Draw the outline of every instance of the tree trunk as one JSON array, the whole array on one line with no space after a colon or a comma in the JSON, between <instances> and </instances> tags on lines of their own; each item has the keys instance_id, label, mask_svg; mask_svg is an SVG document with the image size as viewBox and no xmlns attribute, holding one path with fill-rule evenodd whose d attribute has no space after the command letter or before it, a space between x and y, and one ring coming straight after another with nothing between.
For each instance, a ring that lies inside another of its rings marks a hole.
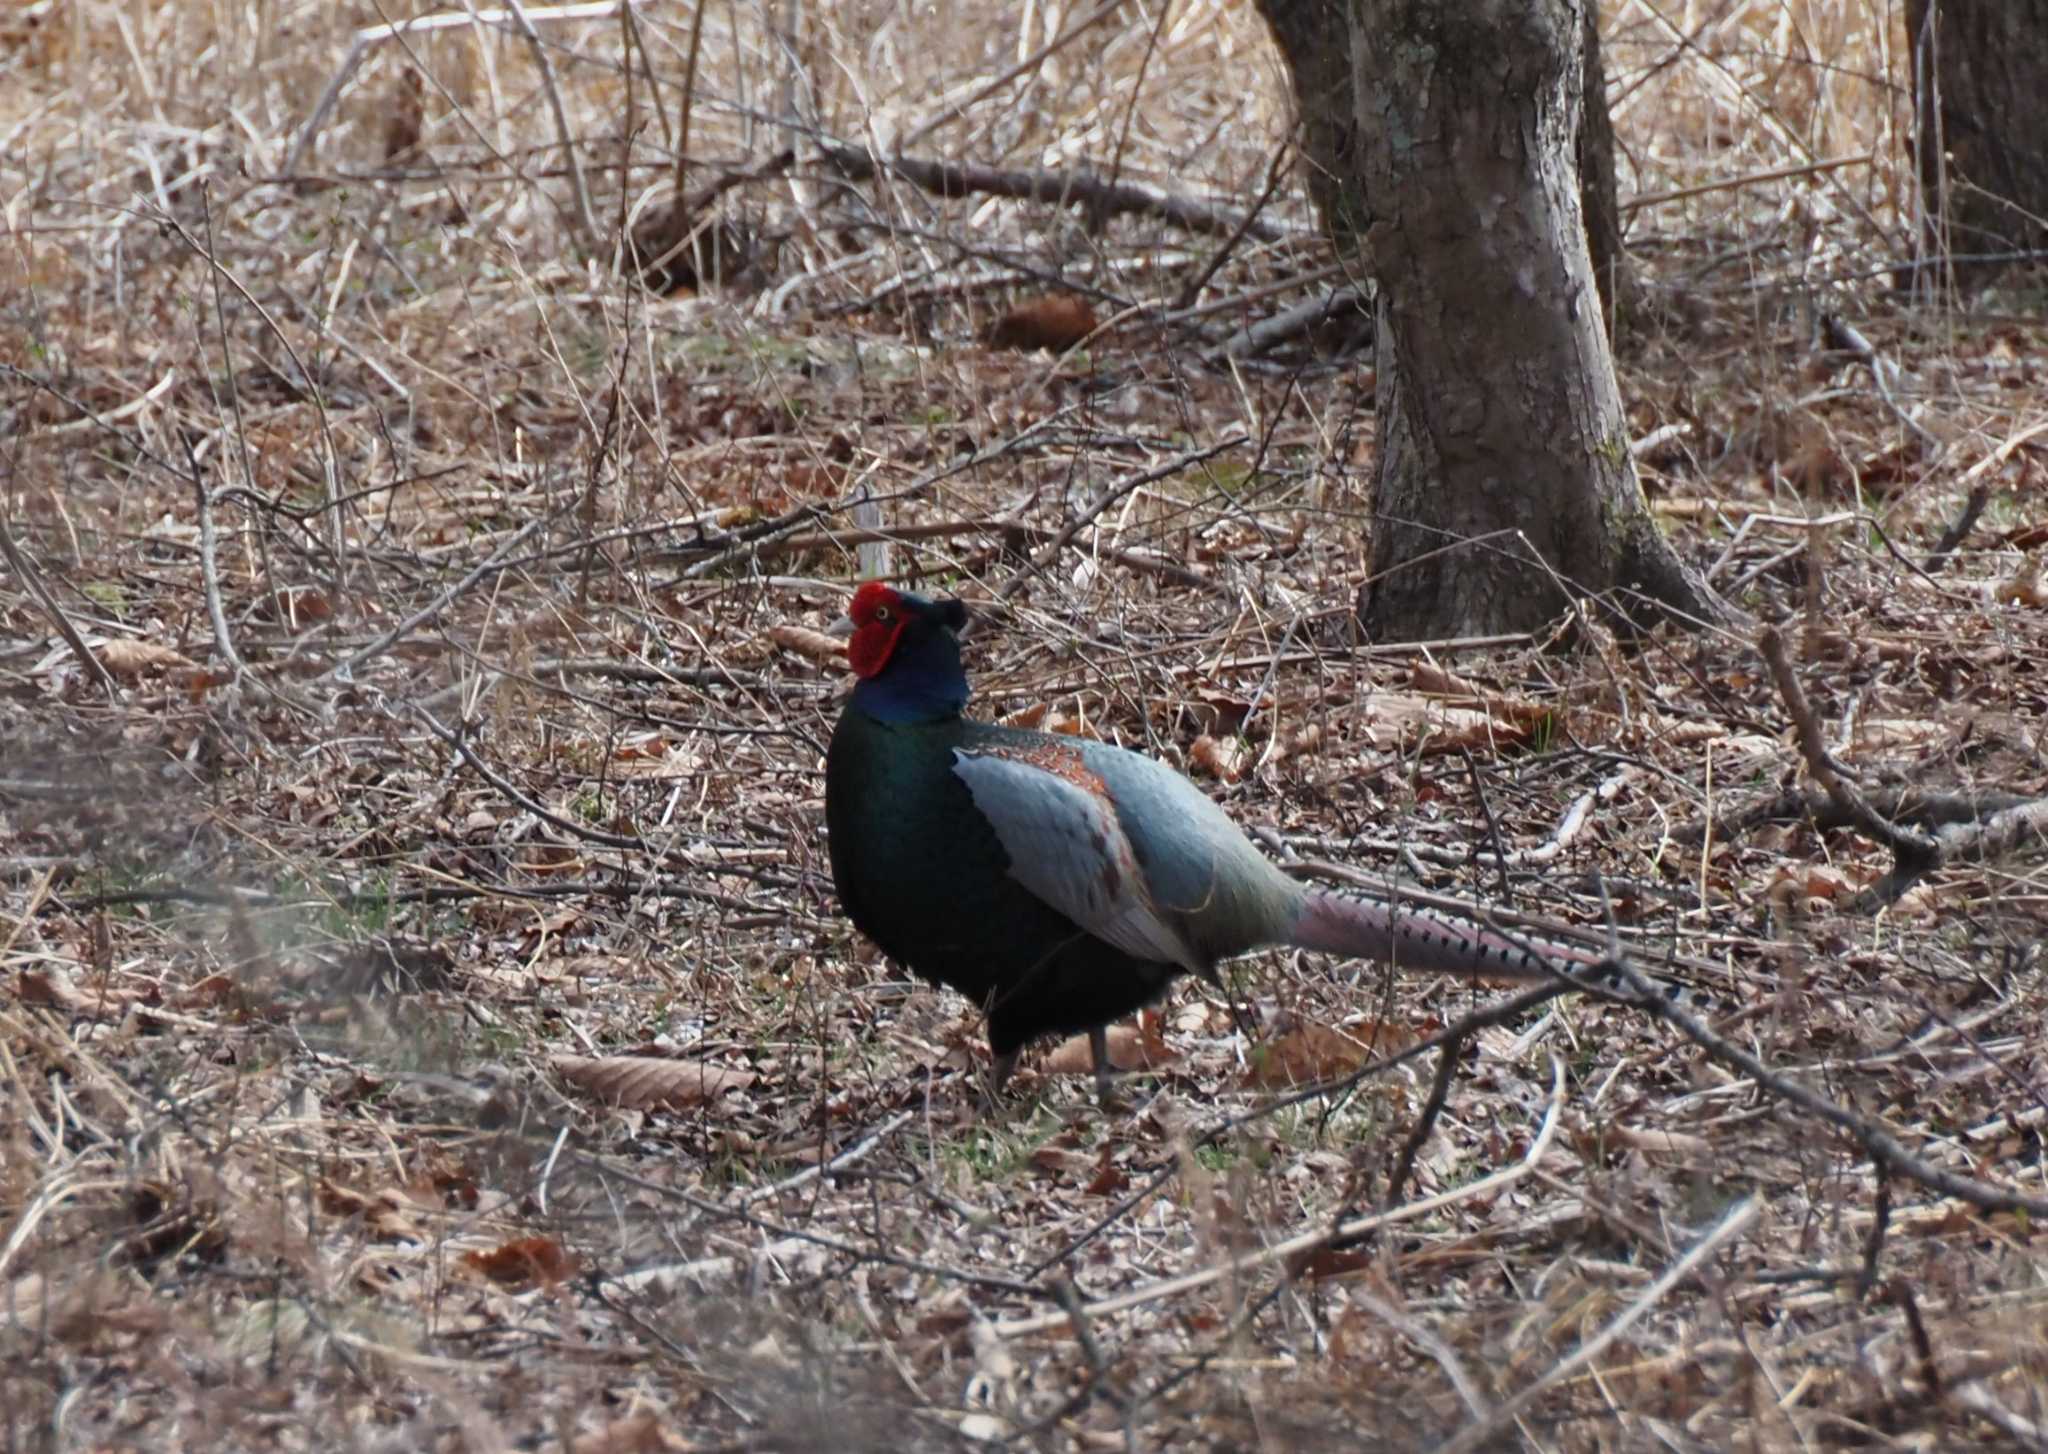
<instances>
[{"instance_id":1,"label":"tree trunk","mask_svg":"<svg viewBox=\"0 0 2048 1454\"><path fill-rule=\"evenodd\" d=\"M1302 134L1302 158L1310 194L1328 234L1342 255L1351 255L1370 220L1368 200L1360 189L1354 108L1350 18L1341 0L1257 0L1257 7L1273 35L1289 73ZM1593 5L1587 5L1583 25L1583 123L1576 138L1589 247L1604 309L1610 322L1624 263L1612 128L1605 102L1605 75Z\"/></svg>"},{"instance_id":2,"label":"tree trunk","mask_svg":"<svg viewBox=\"0 0 2048 1454\"><path fill-rule=\"evenodd\" d=\"M1628 611L1652 602L1700 617L1718 614L1718 603L1657 532L1637 481L1585 235L1576 149L1585 74L1579 0L1351 0L1354 90L1362 188L1375 219L1367 234L1378 288L1379 455L1365 623L1381 639L1531 630L1555 616L1575 594L1608 593Z\"/></svg>"},{"instance_id":3,"label":"tree trunk","mask_svg":"<svg viewBox=\"0 0 2048 1454\"><path fill-rule=\"evenodd\" d=\"M1351 257L1357 250L1370 217L1360 183L1357 163L1349 16L1340 0L1257 0L1257 8L1271 31L1291 77L1295 107L1301 129L1301 158L1312 200L1340 256Z\"/></svg>"},{"instance_id":4,"label":"tree trunk","mask_svg":"<svg viewBox=\"0 0 2048 1454\"><path fill-rule=\"evenodd\" d=\"M1606 99L1605 73L1593 0L1585 0L1582 28L1582 104L1574 138L1580 173L1579 192L1590 259L1611 343L1617 334L1616 299L1625 296L1623 271L1625 263L1616 171L1614 130Z\"/></svg>"},{"instance_id":5,"label":"tree trunk","mask_svg":"<svg viewBox=\"0 0 2048 1454\"><path fill-rule=\"evenodd\" d=\"M1907 15L1916 117L1916 160L1927 221L1923 239L1938 268L1950 253L1972 256L2043 248L2048 235L2048 109L2048 0L1908 0ZM1981 278L2003 265L2002 261L1957 264L1959 276Z\"/></svg>"}]
</instances>

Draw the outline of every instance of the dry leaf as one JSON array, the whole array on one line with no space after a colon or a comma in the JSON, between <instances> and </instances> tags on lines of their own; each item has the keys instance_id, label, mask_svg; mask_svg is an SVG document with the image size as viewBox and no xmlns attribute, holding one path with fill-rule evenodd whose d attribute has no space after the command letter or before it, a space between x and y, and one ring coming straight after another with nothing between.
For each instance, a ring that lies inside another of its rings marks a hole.
<instances>
[{"instance_id":1,"label":"dry leaf","mask_svg":"<svg viewBox=\"0 0 2048 1454\"><path fill-rule=\"evenodd\" d=\"M1310 1022L1302 1022L1255 1050L1243 1080L1255 1088L1275 1090L1337 1078L1359 1069L1369 1055L1404 1049L1414 1038L1405 1030L1398 1030L1381 1022L1365 1027L1360 1034Z\"/></svg>"},{"instance_id":2,"label":"dry leaf","mask_svg":"<svg viewBox=\"0 0 2048 1454\"><path fill-rule=\"evenodd\" d=\"M1379 1254L1372 1248L1336 1249L1325 1246L1313 1248L1288 1260L1287 1266L1289 1277L1305 1277L1314 1280L1342 1277L1357 1273L1371 1266Z\"/></svg>"},{"instance_id":3,"label":"dry leaf","mask_svg":"<svg viewBox=\"0 0 2048 1454\"><path fill-rule=\"evenodd\" d=\"M464 1262L495 1283L518 1288L559 1284L577 1271L580 1262L552 1239L541 1235L516 1240L487 1251L474 1251L464 1254Z\"/></svg>"},{"instance_id":4,"label":"dry leaf","mask_svg":"<svg viewBox=\"0 0 2048 1454\"><path fill-rule=\"evenodd\" d=\"M1489 752L1502 745L1518 743L1528 735L1526 728L1507 724L1481 710L1448 705L1434 698L1411 693L1377 692L1361 705L1357 720L1362 721L1367 744L1381 751L1405 753L1418 750L1432 755L1462 747Z\"/></svg>"},{"instance_id":5,"label":"dry leaf","mask_svg":"<svg viewBox=\"0 0 2048 1454\"><path fill-rule=\"evenodd\" d=\"M1479 685L1429 662L1417 662L1410 669L1410 685L1419 693L1435 697L1449 699L1456 704L1477 707L1486 706L1493 695Z\"/></svg>"},{"instance_id":6,"label":"dry leaf","mask_svg":"<svg viewBox=\"0 0 2048 1454\"><path fill-rule=\"evenodd\" d=\"M1714 1144L1704 1137L1666 1130L1642 1129L1611 1122L1602 1126L1597 1133L1599 1141L1609 1148L1626 1148L1652 1155L1685 1158L1709 1164L1717 1157Z\"/></svg>"},{"instance_id":7,"label":"dry leaf","mask_svg":"<svg viewBox=\"0 0 2048 1454\"><path fill-rule=\"evenodd\" d=\"M275 616L293 629L309 623L331 619L334 614L332 599L324 592L314 587L294 586L279 588L273 592L272 603Z\"/></svg>"},{"instance_id":8,"label":"dry leaf","mask_svg":"<svg viewBox=\"0 0 2048 1454\"><path fill-rule=\"evenodd\" d=\"M92 989L81 988L71 977L61 972L23 969L17 980L17 994L26 1003L46 1006L72 1016L90 1016L116 1018L140 1000L134 992L112 990L96 983Z\"/></svg>"},{"instance_id":9,"label":"dry leaf","mask_svg":"<svg viewBox=\"0 0 2048 1454\"><path fill-rule=\"evenodd\" d=\"M2038 607L2048 605L2048 557L2031 557L2024 561L2016 572L1996 587L1994 598L1999 604Z\"/></svg>"},{"instance_id":10,"label":"dry leaf","mask_svg":"<svg viewBox=\"0 0 2048 1454\"><path fill-rule=\"evenodd\" d=\"M766 635L776 645L818 662L843 668L846 664L844 640L826 633L797 625L784 623L771 626Z\"/></svg>"},{"instance_id":11,"label":"dry leaf","mask_svg":"<svg viewBox=\"0 0 2048 1454\"><path fill-rule=\"evenodd\" d=\"M197 664L170 647L157 643L126 639L113 639L103 643L95 650L103 665L116 676L134 680L153 670L185 669L197 670Z\"/></svg>"},{"instance_id":12,"label":"dry leaf","mask_svg":"<svg viewBox=\"0 0 2048 1454\"><path fill-rule=\"evenodd\" d=\"M1903 917L1921 920L1930 920L1937 916L1943 905L1943 894L1939 885L1932 881L1924 880L1905 891L1892 906L1890 912L1893 917Z\"/></svg>"},{"instance_id":13,"label":"dry leaf","mask_svg":"<svg viewBox=\"0 0 2048 1454\"><path fill-rule=\"evenodd\" d=\"M232 978L224 973L214 973L172 996L170 1003L175 1009L192 1010L223 1003L233 995L236 987Z\"/></svg>"},{"instance_id":14,"label":"dry leaf","mask_svg":"<svg viewBox=\"0 0 2048 1454\"><path fill-rule=\"evenodd\" d=\"M1116 1147L1113 1142L1104 1142L1096 1167L1094 1176L1085 1189L1087 1194L1097 1196L1113 1195L1125 1190L1129 1184L1129 1175L1117 1156Z\"/></svg>"},{"instance_id":15,"label":"dry leaf","mask_svg":"<svg viewBox=\"0 0 2048 1454\"><path fill-rule=\"evenodd\" d=\"M1241 778L1245 770L1248 756L1243 743L1237 739L1220 739L1204 734L1195 739L1188 751L1189 765L1225 782L1233 782Z\"/></svg>"},{"instance_id":16,"label":"dry leaf","mask_svg":"<svg viewBox=\"0 0 2048 1454\"><path fill-rule=\"evenodd\" d=\"M1055 1176L1074 1177L1091 1171L1095 1160L1085 1152L1068 1147L1046 1144L1033 1149L1029 1159L1035 1169Z\"/></svg>"},{"instance_id":17,"label":"dry leaf","mask_svg":"<svg viewBox=\"0 0 2048 1454\"><path fill-rule=\"evenodd\" d=\"M1097 319L1086 303L1070 294L1040 298L1016 305L988 330L987 341L993 347L1028 351L1042 348L1057 354L1078 345L1098 328Z\"/></svg>"},{"instance_id":18,"label":"dry leaf","mask_svg":"<svg viewBox=\"0 0 2048 1454\"><path fill-rule=\"evenodd\" d=\"M679 1435L671 1432L655 1414L635 1414L614 1421L577 1438L571 1446L572 1454L663 1454L695 1447Z\"/></svg>"},{"instance_id":19,"label":"dry leaf","mask_svg":"<svg viewBox=\"0 0 2048 1454\"><path fill-rule=\"evenodd\" d=\"M1250 699L1221 691L1202 691L1178 705L1192 718L1192 723L1204 734L1235 735L1243 729L1253 710L1254 704Z\"/></svg>"},{"instance_id":20,"label":"dry leaf","mask_svg":"<svg viewBox=\"0 0 2048 1454\"><path fill-rule=\"evenodd\" d=\"M1109 1063L1117 1071L1128 1072L1160 1068L1174 1063L1178 1058L1167 1046L1158 1028L1156 1017L1147 1014L1139 1025L1120 1023L1106 1027L1106 1041ZM1046 1056L1042 1067L1047 1074L1066 1075L1093 1074L1092 1050L1085 1034L1064 1040Z\"/></svg>"},{"instance_id":21,"label":"dry leaf","mask_svg":"<svg viewBox=\"0 0 2048 1454\"><path fill-rule=\"evenodd\" d=\"M1849 900L1859 889L1846 873L1832 866L1794 863L1779 865L1766 891L1768 901L1779 914L1798 914L1821 911L1833 902Z\"/></svg>"},{"instance_id":22,"label":"dry leaf","mask_svg":"<svg viewBox=\"0 0 2048 1454\"><path fill-rule=\"evenodd\" d=\"M1860 752L1895 751L1928 744L1945 738L1948 730L1933 721L1911 718L1900 719L1868 718L1857 723L1853 740L1854 750Z\"/></svg>"},{"instance_id":23,"label":"dry leaf","mask_svg":"<svg viewBox=\"0 0 2048 1454\"><path fill-rule=\"evenodd\" d=\"M623 1055L600 1058L557 1056L550 1062L553 1069L575 1086L611 1104L628 1109L680 1108L705 1103L729 1091L746 1089L759 1079L753 1072L708 1061Z\"/></svg>"},{"instance_id":24,"label":"dry leaf","mask_svg":"<svg viewBox=\"0 0 2048 1454\"><path fill-rule=\"evenodd\" d=\"M322 1209L332 1215L359 1220L364 1229L387 1241L402 1242L425 1241L428 1234L420 1213L427 1211L441 1212L443 1208L428 1199L415 1200L405 1188L393 1186L368 1193L328 1180L322 1180L317 1186L317 1198Z\"/></svg>"}]
</instances>

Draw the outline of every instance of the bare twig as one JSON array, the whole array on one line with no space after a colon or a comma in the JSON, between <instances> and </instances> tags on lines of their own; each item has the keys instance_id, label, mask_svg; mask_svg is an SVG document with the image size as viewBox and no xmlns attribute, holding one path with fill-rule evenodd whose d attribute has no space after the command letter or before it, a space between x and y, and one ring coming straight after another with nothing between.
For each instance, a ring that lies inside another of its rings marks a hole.
<instances>
[{"instance_id":1,"label":"bare twig","mask_svg":"<svg viewBox=\"0 0 2048 1454\"><path fill-rule=\"evenodd\" d=\"M1214 251L1206 263L1187 281L1170 306L1173 312L1192 307L1210 280L1249 232L1291 169L1294 150L1291 138L1283 141L1272 158L1264 187L1238 226Z\"/></svg>"},{"instance_id":2,"label":"bare twig","mask_svg":"<svg viewBox=\"0 0 2048 1454\"><path fill-rule=\"evenodd\" d=\"M1889 1226L1892 1206L1892 1179L1881 1167L1877 1175L1877 1185L1871 1225L1866 1236L1863 1259L1857 1284L1859 1295L1867 1296L1875 1286L1883 1248Z\"/></svg>"},{"instance_id":3,"label":"bare twig","mask_svg":"<svg viewBox=\"0 0 2048 1454\"><path fill-rule=\"evenodd\" d=\"M2048 1216L2048 1199L1997 1187L1935 1167L1912 1152L1874 1120L1830 1100L1787 1075L1770 1069L1756 1056L1708 1029L1681 1006L1660 1000L1640 1007L1670 1024L1720 1062L1738 1070L1772 1094L1839 1129L1857 1141L1880 1167L1936 1192L1987 1212L2023 1212L2032 1217ZM1612 960L1609 966L1648 1002L1655 986L1625 960Z\"/></svg>"},{"instance_id":4,"label":"bare twig","mask_svg":"<svg viewBox=\"0 0 2048 1454\"><path fill-rule=\"evenodd\" d=\"M1039 68L1045 60L1071 44L1090 29L1111 17L1122 8L1123 0L1105 0L1037 49L956 101L920 123L901 143L904 148L915 147L946 125L970 112L975 106L1019 77Z\"/></svg>"},{"instance_id":5,"label":"bare twig","mask_svg":"<svg viewBox=\"0 0 2048 1454\"><path fill-rule=\"evenodd\" d=\"M205 470L189 442L179 436L186 450L198 526L202 585L216 650L238 680L246 674L247 669L234 645L224 609L217 560L217 532L213 512L213 500L205 476Z\"/></svg>"},{"instance_id":6,"label":"bare twig","mask_svg":"<svg viewBox=\"0 0 2048 1454\"><path fill-rule=\"evenodd\" d=\"M1450 1345L1419 1320L1406 1314L1362 1287L1351 1287L1348 1294L1350 1299L1425 1352L1444 1372L1471 1415L1482 1420L1490 1418L1493 1412L1491 1405Z\"/></svg>"},{"instance_id":7,"label":"bare twig","mask_svg":"<svg viewBox=\"0 0 2048 1454\"><path fill-rule=\"evenodd\" d=\"M904 1110L863 1136L854 1144L785 1178L758 1187L740 1197L737 1205L743 1206L789 1192L817 1178L835 1176L866 1156L914 1117L914 1112Z\"/></svg>"},{"instance_id":8,"label":"bare twig","mask_svg":"<svg viewBox=\"0 0 2048 1454\"><path fill-rule=\"evenodd\" d=\"M522 543L578 504L574 498L548 515L531 520L507 539L488 557L426 605L405 618L367 645L329 668L323 675L329 679L347 680L357 668L379 656L411 632L435 618L457 599L478 583L497 572L509 568L508 560Z\"/></svg>"},{"instance_id":9,"label":"bare twig","mask_svg":"<svg viewBox=\"0 0 2048 1454\"><path fill-rule=\"evenodd\" d=\"M533 22L607 18L623 4L644 5L648 0L598 0L594 3L565 4L520 11L509 9L478 10L470 8L363 27L356 31L349 51L336 69L294 144L282 170L286 176L297 174L301 160L330 113L342 89L370 47L381 41L446 29L476 26L500 26L516 17L530 36Z\"/></svg>"},{"instance_id":10,"label":"bare twig","mask_svg":"<svg viewBox=\"0 0 2048 1454\"><path fill-rule=\"evenodd\" d=\"M1860 153L1756 171L1718 180L1660 192L1642 194L1621 203L1620 210L1624 214L1666 203L1724 191L1739 189L1771 181L1786 180L1828 172L1847 167L1872 164L1877 158L1875 153Z\"/></svg>"},{"instance_id":11,"label":"bare twig","mask_svg":"<svg viewBox=\"0 0 2048 1454\"><path fill-rule=\"evenodd\" d=\"M1463 1031L1440 1047L1430 1093L1421 1112L1398 1154L1387 1184L1387 1200L1390 1205L1401 1196L1419 1152L1426 1143L1447 1101L1450 1088L1455 1079L1457 1066L1472 1033L1477 1027Z\"/></svg>"},{"instance_id":12,"label":"bare twig","mask_svg":"<svg viewBox=\"0 0 2048 1454\"><path fill-rule=\"evenodd\" d=\"M1597 1361L1610 1345L1651 1310L1701 1263L1748 1229L1761 1211L1757 1196L1744 1197L1686 1253L1594 1337L1585 1342L1536 1381L1449 1440L1437 1446L1437 1454L1463 1454L1481 1448L1549 1392Z\"/></svg>"},{"instance_id":13,"label":"bare twig","mask_svg":"<svg viewBox=\"0 0 2048 1454\"><path fill-rule=\"evenodd\" d=\"M1130 474L1106 487L1067 523L1033 559L996 590L993 599L1006 601L1030 578L1045 571L1074 538L1113 504L1138 488L1170 477L1248 442L1248 437L1241 433L1232 433L1209 445L1174 456L1147 469Z\"/></svg>"},{"instance_id":14,"label":"bare twig","mask_svg":"<svg viewBox=\"0 0 2048 1454\"><path fill-rule=\"evenodd\" d=\"M110 697L118 698L119 687L106 667L86 643L74 624L49 591L39 571L20 548L7 523L4 513L0 513L0 552L15 575L35 598L88 676L92 677Z\"/></svg>"},{"instance_id":15,"label":"bare twig","mask_svg":"<svg viewBox=\"0 0 2048 1454\"><path fill-rule=\"evenodd\" d=\"M1800 749L1809 772L1829 798L1858 828L1893 850L1897 874L1916 879L1938 863L1939 857L1935 842L1926 835L1901 827L1877 813L1848 779L1847 772L1825 748L1818 721L1786 652L1783 637L1776 627L1766 627L1758 636L1758 648L1769 665L1782 700L1793 721Z\"/></svg>"},{"instance_id":16,"label":"bare twig","mask_svg":"<svg viewBox=\"0 0 2048 1454\"><path fill-rule=\"evenodd\" d=\"M522 0L506 0L506 7L527 43L555 122L557 135L576 205L576 217L582 229L586 246L594 252L601 250L602 237L581 164L580 152L557 86L551 59Z\"/></svg>"},{"instance_id":17,"label":"bare twig","mask_svg":"<svg viewBox=\"0 0 2048 1454\"><path fill-rule=\"evenodd\" d=\"M1551 1091L1546 1114L1521 1161L1451 1191L1383 1211L1341 1221L1251 1252L1229 1257L1198 1271L1161 1279L1087 1305L1089 1314L1100 1317L1192 1291L1312 1251L1355 1239L1376 1228L1409 1221L1480 1196L1487 1197L1525 1177L1546 1155L1557 1130L1564 1099L1564 1065L1553 1058ZM1045 1331L1069 1320L1065 1312L999 1322L995 1330L1005 1337Z\"/></svg>"},{"instance_id":18,"label":"bare twig","mask_svg":"<svg viewBox=\"0 0 2048 1454\"><path fill-rule=\"evenodd\" d=\"M1890 412L1927 447L1933 457L1939 457L1943 450L1942 442L1917 421L1899 404L1892 391L1890 377L1896 369L1859 330L1836 314L1823 312L1819 318L1821 330L1829 346L1851 353L1869 369L1882 401Z\"/></svg>"},{"instance_id":19,"label":"bare twig","mask_svg":"<svg viewBox=\"0 0 2048 1454\"><path fill-rule=\"evenodd\" d=\"M1009 169L897 155L882 159L859 147L821 139L824 156L849 180L869 180L882 171L891 172L930 192L947 197L989 195L1058 205L1079 204L1098 216L1129 214L1155 217L1193 233L1229 237L1244 230L1263 241L1279 241L1288 235L1285 229L1224 206L1169 193L1137 183L1112 183L1092 172Z\"/></svg>"},{"instance_id":20,"label":"bare twig","mask_svg":"<svg viewBox=\"0 0 2048 1454\"><path fill-rule=\"evenodd\" d=\"M1949 525L1922 564L1924 569L1931 572L1941 569L1949 555L1965 542L1989 501L1990 487L1988 482L1981 479L1972 485L1962 510L1954 521Z\"/></svg>"}]
</instances>

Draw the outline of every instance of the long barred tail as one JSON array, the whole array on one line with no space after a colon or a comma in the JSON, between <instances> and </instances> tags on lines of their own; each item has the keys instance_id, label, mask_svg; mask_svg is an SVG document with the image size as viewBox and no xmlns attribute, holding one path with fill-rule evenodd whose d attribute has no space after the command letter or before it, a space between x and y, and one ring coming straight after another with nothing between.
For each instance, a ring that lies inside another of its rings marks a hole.
<instances>
[{"instance_id":1,"label":"long barred tail","mask_svg":"<svg viewBox=\"0 0 2048 1454\"><path fill-rule=\"evenodd\" d=\"M1634 989L1615 972L1602 951L1578 943L1502 929L1421 905L1405 905L1312 890L1305 898L1287 940L1295 947L1387 963L1399 969L1457 974L1522 982L1548 982L1555 972L1628 996ZM1632 964L1669 1003L1710 1011L1725 1008L1715 997L1684 981Z\"/></svg>"}]
</instances>

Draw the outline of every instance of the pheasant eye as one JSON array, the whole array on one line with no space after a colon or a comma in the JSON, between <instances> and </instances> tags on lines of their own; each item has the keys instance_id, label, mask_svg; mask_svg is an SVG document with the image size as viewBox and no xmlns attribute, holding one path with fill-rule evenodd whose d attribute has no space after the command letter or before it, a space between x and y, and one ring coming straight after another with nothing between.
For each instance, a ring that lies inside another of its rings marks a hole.
<instances>
[{"instance_id":1,"label":"pheasant eye","mask_svg":"<svg viewBox=\"0 0 2048 1454\"><path fill-rule=\"evenodd\" d=\"M888 606L877 606L874 611L874 619L880 622L886 622L892 619L893 613Z\"/></svg>"}]
</instances>

